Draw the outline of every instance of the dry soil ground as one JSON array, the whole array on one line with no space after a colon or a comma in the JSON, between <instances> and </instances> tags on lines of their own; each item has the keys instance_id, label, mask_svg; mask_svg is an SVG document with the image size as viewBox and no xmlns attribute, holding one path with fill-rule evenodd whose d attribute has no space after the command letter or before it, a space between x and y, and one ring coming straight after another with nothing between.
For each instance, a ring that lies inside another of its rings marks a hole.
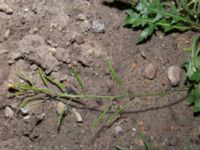
<instances>
[{"instance_id":1,"label":"dry soil ground","mask_svg":"<svg viewBox=\"0 0 200 150\"><path fill-rule=\"evenodd\" d=\"M62 81L67 88L79 93L80 89L76 81L70 72L69 65L73 65L78 71L86 85L85 93L96 94L109 95L122 93L122 91L112 79L109 73L106 61L111 60L114 67L124 83L124 88L129 92L147 92L164 91L172 87L167 77L167 71L169 67L173 65L180 66L186 61L187 56L182 49L189 46L193 33L188 32L183 34L175 33L165 36L163 36L160 32L156 32L152 38L144 44L140 45L135 44L138 32L123 27L123 22L127 5L120 3L105 3L101 0L0 0L0 84L0 91L1 95L0 100L0 150L103 150L116 150L115 145L125 146L131 150L143 150L145 148L138 135L138 131L144 132L154 149L171 150L182 150L188 145L191 150L200 150L200 141L198 136L199 118L193 116L192 108L186 105L184 101L185 92L179 92L161 97L135 98L127 110L116 120L111 125L106 126L104 121L95 128L91 128L91 123L95 120L102 109L109 103L108 100L81 100L85 105L75 109L83 116L83 123L78 123L73 113L68 113L65 117L59 132L56 127L56 102L50 100L31 109L27 115L17 114L12 115L12 111L16 112L16 106L23 100L18 98L8 99L6 95L8 94L7 87L9 82L16 82L20 80L17 76L17 71L23 71L31 78L34 83L40 86L38 71L39 67L43 68L47 74L58 80ZM156 70L156 75L149 79L144 76L144 70L151 62ZM128 99L120 99L112 103L112 107L115 108ZM6 106L12 109L8 117L5 116L5 110ZM184 73L182 73L182 77L179 87L183 86L184 82Z\"/></svg>"}]
</instances>

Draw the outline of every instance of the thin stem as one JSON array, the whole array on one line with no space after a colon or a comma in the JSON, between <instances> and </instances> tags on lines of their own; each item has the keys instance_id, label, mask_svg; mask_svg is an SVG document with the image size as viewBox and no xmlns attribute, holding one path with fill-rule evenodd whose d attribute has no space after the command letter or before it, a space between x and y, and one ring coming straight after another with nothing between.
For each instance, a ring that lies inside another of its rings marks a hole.
<instances>
[{"instance_id":1,"label":"thin stem","mask_svg":"<svg viewBox=\"0 0 200 150\"><path fill-rule=\"evenodd\" d=\"M164 92L146 93L127 93L119 95L92 95L88 94L80 95L71 94L58 92L58 93L53 92L51 89L43 88L38 88L34 86L27 86L29 87L23 86L17 86L13 88L20 90L19 91L23 90L23 93L31 92L36 93L42 93L47 95L51 97L67 98L72 99L80 98L93 99L97 99L95 98L102 99L113 99L111 100L127 97L141 97L158 96L163 96L167 94L169 94L180 91L185 91L189 89L187 88L179 88L171 90L163 91Z\"/></svg>"},{"instance_id":2,"label":"thin stem","mask_svg":"<svg viewBox=\"0 0 200 150\"><path fill-rule=\"evenodd\" d=\"M142 97L157 96L163 96L167 94L169 94L180 91L186 91L187 89L185 88L183 89L175 89L172 91L157 92L153 93L133 93L118 95L75 95L64 93L59 93L55 94L59 97L64 98L87 98L87 99L91 98L106 99L113 99L113 100L115 99L127 97Z\"/></svg>"}]
</instances>

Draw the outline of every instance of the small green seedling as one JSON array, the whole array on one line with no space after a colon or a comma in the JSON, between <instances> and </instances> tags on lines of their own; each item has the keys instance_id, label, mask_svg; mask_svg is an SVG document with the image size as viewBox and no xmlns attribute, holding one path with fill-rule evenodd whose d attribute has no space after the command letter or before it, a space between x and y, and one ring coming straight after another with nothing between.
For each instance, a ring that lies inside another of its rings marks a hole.
<instances>
[{"instance_id":1,"label":"small green seedling","mask_svg":"<svg viewBox=\"0 0 200 150\"><path fill-rule=\"evenodd\" d=\"M71 67L72 71L72 74L76 79L78 83L81 88L83 93L85 93L85 86L83 81L77 71L74 67Z\"/></svg>"},{"instance_id":2,"label":"small green seedling","mask_svg":"<svg viewBox=\"0 0 200 150\"><path fill-rule=\"evenodd\" d=\"M151 145L147 139L146 138L144 134L144 133L141 132L140 134L140 138L143 142L145 146L146 150L153 150Z\"/></svg>"},{"instance_id":3,"label":"small green seedling","mask_svg":"<svg viewBox=\"0 0 200 150\"><path fill-rule=\"evenodd\" d=\"M114 68L113 67L111 62L109 60L108 62L108 66L110 73L112 77L116 82L117 83L121 86L123 83L123 82L119 76L117 74Z\"/></svg>"},{"instance_id":4,"label":"small green seedling","mask_svg":"<svg viewBox=\"0 0 200 150\"><path fill-rule=\"evenodd\" d=\"M48 84L49 82L54 85L62 92L66 91L65 90L65 86L60 82L53 79L45 74L44 71L40 70L42 69L40 67L39 72L41 79L46 87L48 87Z\"/></svg>"},{"instance_id":5,"label":"small green seedling","mask_svg":"<svg viewBox=\"0 0 200 150\"><path fill-rule=\"evenodd\" d=\"M60 111L57 118L57 122L56 125L57 123L57 127L59 130L61 125L63 118L64 120L65 112L66 110L64 108L62 111L61 109L61 113Z\"/></svg>"}]
</instances>

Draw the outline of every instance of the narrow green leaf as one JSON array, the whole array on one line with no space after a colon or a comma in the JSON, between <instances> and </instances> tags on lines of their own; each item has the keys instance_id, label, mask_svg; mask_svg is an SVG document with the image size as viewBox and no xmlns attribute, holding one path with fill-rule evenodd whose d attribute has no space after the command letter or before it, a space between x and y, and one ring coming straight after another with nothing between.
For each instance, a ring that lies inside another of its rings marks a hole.
<instances>
[{"instance_id":1,"label":"narrow green leaf","mask_svg":"<svg viewBox=\"0 0 200 150\"><path fill-rule=\"evenodd\" d=\"M82 80L77 71L74 67L71 67L73 76L75 77L77 81L83 92L84 94L84 86L85 88L84 84L83 80Z\"/></svg>"},{"instance_id":2,"label":"narrow green leaf","mask_svg":"<svg viewBox=\"0 0 200 150\"><path fill-rule=\"evenodd\" d=\"M111 62L109 60L108 62L108 68L113 79L120 85L124 84L123 83L123 82L117 74L114 68L113 67Z\"/></svg>"},{"instance_id":3,"label":"narrow green leaf","mask_svg":"<svg viewBox=\"0 0 200 150\"><path fill-rule=\"evenodd\" d=\"M195 72L194 72L191 77L190 80L198 82L200 82L200 70L199 70Z\"/></svg>"},{"instance_id":4,"label":"narrow green leaf","mask_svg":"<svg viewBox=\"0 0 200 150\"><path fill-rule=\"evenodd\" d=\"M148 36L149 38L150 34L151 36L154 30L154 26L152 25L148 27L142 31L138 38L137 43L143 42L146 38L147 39Z\"/></svg>"},{"instance_id":5,"label":"narrow green leaf","mask_svg":"<svg viewBox=\"0 0 200 150\"><path fill-rule=\"evenodd\" d=\"M42 99L44 100L34 99L29 99L22 101L22 102L19 106L17 110L17 114L21 108L29 108L42 103L46 101L47 100Z\"/></svg>"},{"instance_id":6,"label":"narrow green leaf","mask_svg":"<svg viewBox=\"0 0 200 150\"><path fill-rule=\"evenodd\" d=\"M33 83L27 75L22 71L18 71L17 73L18 77L25 81L26 82L30 85L33 85Z\"/></svg>"},{"instance_id":7,"label":"narrow green leaf","mask_svg":"<svg viewBox=\"0 0 200 150\"><path fill-rule=\"evenodd\" d=\"M194 112L200 112L200 99L195 99L194 104Z\"/></svg>"},{"instance_id":8,"label":"narrow green leaf","mask_svg":"<svg viewBox=\"0 0 200 150\"><path fill-rule=\"evenodd\" d=\"M123 146L117 145L115 145L115 148L117 148L117 150L130 150L128 148Z\"/></svg>"},{"instance_id":9,"label":"narrow green leaf","mask_svg":"<svg viewBox=\"0 0 200 150\"><path fill-rule=\"evenodd\" d=\"M46 75L42 69L40 67L39 69L39 74L42 81L45 86L48 87L48 82L46 78L45 79Z\"/></svg>"},{"instance_id":10,"label":"narrow green leaf","mask_svg":"<svg viewBox=\"0 0 200 150\"><path fill-rule=\"evenodd\" d=\"M195 99L195 90L193 88L189 90L187 96L186 97L186 101L188 105L190 105L194 103Z\"/></svg>"},{"instance_id":11,"label":"narrow green leaf","mask_svg":"<svg viewBox=\"0 0 200 150\"><path fill-rule=\"evenodd\" d=\"M62 91L60 92L64 92L65 88L65 87L61 82L57 81L46 75L44 71L40 68L39 70L39 74L45 86L48 87L48 84L49 82L54 85L60 90Z\"/></svg>"},{"instance_id":12,"label":"narrow green leaf","mask_svg":"<svg viewBox=\"0 0 200 150\"><path fill-rule=\"evenodd\" d=\"M104 109L104 110L98 117L92 125L93 129L94 128L98 125L99 125L99 123L103 120L110 108L110 106L106 106Z\"/></svg>"},{"instance_id":13,"label":"narrow green leaf","mask_svg":"<svg viewBox=\"0 0 200 150\"><path fill-rule=\"evenodd\" d=\"M57 120L57 124L56 122L57 125L58 130L59 129L61 125L63 119L64 119L65 110L66 109L62 110L62 112L58 114Z\"/></svg>"},{"instance_id":14,"label":"narrow green leaf","mask_svg":"<svg viewBox=\"0 0 200 150\"><path fill-rule=\"evenodd\" d=\"M45 76L46 79L53 84L59 89L62 91L60 92L64 92L65 90L65 85L58 81L53 79L50 77L49 76Z\"/></svg>"},{"instance_id":15,"label":"narrow green leaf","mask_svg":"<svg viewBox=\"0 0 200 150\"><path fill-rule=\"evenodd\" d=\"M132 101L129 101L127 102L121 106L119 107L121 108L117 108L119 109L115 111L109 118L107 122L107 124L109 124L122 112L129 107L129 106L131 102Z\"/></svg>"},{"instance_id":16,"label":"narrow green leaf","mask_svg":"<svg viewBox=\"0 0 200 150\"><path fill-rule=\"evenodd\" d=\"M198 34L198 35L194 37L192 41L191 52L191 56L189 62L188 69L186 74L189 79L190 79L193 74L199 69L200 69L199 66L200 68L200 61L198 55L199 52L198 45L200 38L200 34Z\"/></svg>"},{"instance_id":17,"label":"narrow green leaf","mask_svg":"<svg viewBox=\"0 0 200 150\"><path fill-rule=\"evenodd\" d=\"M140 137L143 142L145 146L146 150L153 150L151 145L148 141L143 133L141 131L140 136Z\"/></svg>"}]
</instances>

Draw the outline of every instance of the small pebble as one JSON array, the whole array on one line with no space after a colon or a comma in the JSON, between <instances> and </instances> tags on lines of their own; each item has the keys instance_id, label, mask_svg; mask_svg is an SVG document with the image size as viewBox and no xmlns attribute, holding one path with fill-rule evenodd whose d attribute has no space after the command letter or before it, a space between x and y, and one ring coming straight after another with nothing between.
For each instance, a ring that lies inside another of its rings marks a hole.
<instances>
[{"instance_id":1,"label":"small pebble","mask_svg":"<svg viewBox=\"0 0 200 150\"><path fill-rule=\"evenodd\" d=\"M4 113L5 117L12 118L14 117L14 111L8 106L6 106L5 110L4 108Z\"/></svg>"},{"instance_id":2,"label":"small pebble","mask_svg":"<svg viewBox=\"0 0 200 150\"><path fill-rule=\"evenodd\" d=\"M74 108L73 107L72 111L75 115L77 119L77 122L82 123L83 121L83 119L80 113Z\"/></svg>"},{"instance_id":3,"label":"small pebble","mask_svg":"<svg viewBox=\"0 0 200 150\"><path fill-rule=\"evenodd\" d=\"M29 122L30 116L31 115L26 115L28 116L24 116L23 119L25 122Z\"/></svg>"},{"instance_id":4,"label":"small pebble","mask_svg":"<svg viewBox=\"0 0 200 150\"><path fill-rule=\"evenodd\" d=\"M35 29L34 27L31 31L30 29L30 34L34 34L40 31L39 30L36 26Z\"/></svg>"},{"instance_id":5,"label":"small pebble","mask_svg":"<svg viewBox=\"0 0 200 150\"><path fill-rule=\"evenodd\" d=\"M83 44L84 43L84 39L83 35L77 32L73 32L71 38L71 42L76 42L78 44Z\"/></svg>"},{"instance_id":6,"label":"small pebble","mask_svg":"<svg viewBox=\"0 0 200 150\"><path fill-rule=\"evenodd\" d=\"M27 108L20 108L20 111L22 115L28 115L29 111L29 109Z\"/></svg>"},{"instance_id":7,"label":"small pebble","mask_svg":"<svg viewBox=\"0 0 200 150\"><path fill-rule=\"evenodd\" d=\"M40 114L42 115L37 116L37 122L42 122L45 118L46 114L44 113Z\"/></svg>"},{"instance_id":8,"label":"small pebble","mask_svg":"<svg viewBox=\"0 0 200 150\"><path fill-rule=\"evenodd\" d=\"M157 72L157 68L158 67L154 66L154 64L150 63L144 70L144 77L148 79L153 80L155 77Z\"/></svg>"},{"instance_id":9,"label":"small pebble","mask_svg":"<svg viewBox=\"0 0 200 150\"><path fill-rule=\"evenodd\" d=\"M65 112L67 108L66 109L66 104L65 104L62 102L58 102L56 107L56 111L58 114L62 114L64 110Z\"/></svg>"},{"instance_id":10,"label":"small pebble","mask_svg":"<svg viewBox=\"0 0 200 150\"><path fill-rule=\"evenodd\" d=\"M131 135L134 136L136 135L137 131L137 129L136 128L132 128L132 132L133 131Z\"/></svg>"},{"instance_id":11,"label":"small pebble","mask_svg":"<svg viewBox=\"0 0 200 150\"><path fill-rule=\"evenodd\" d=\"M80 23L80 29L82 32L86 32L90 30L91 28L91 23L87 20L86 20Z\"/></svg>"},{"instance_id":12,"label":"small pebble","mask_svg":"<svg viewBox=\"0 0 200 150\"><path fill-rule=\"evenodd\" d=\"M96 33L104 33L105 31L105 24L100 20L94 20L92 23L92 31Z\"/></svg>"},{"instance_id":13,"label":"small pebble","mask_svg":"<svg viewBox=\"0 0 200 150\"><path fill-rule=\"evenodd\" d=\"M25 12L28 12L29 10L30 9L26 7L22 10Z\"/></svg>"},{"instance_id":14,"label":"small pebble","mask_svg":"<svg viewBox=\"0 0 200 150\"><path fill-rule=\"evenodd\" d=\"M88 18L84 15L86 14L78 14L76 18L76 19L80 21L84 21Z\"/></svg>"},{"instance_id":15,"label":"small pebble","mask_svg":"<svg viewBox=\"0 0 200 150\"><path fill-rule=\"evenodd\" d=\"M50 39L47 39L46 42L49 46L56 48L58 46L56 42Z\"/></svg>"},{"instance_id":16,"label":"small pebble","mask_svg":"<svg viewBox=\"0 0 200 150\"><path fill-rule=\"evenodd\" d=\"M7 30L4 35L4 39L7 40L10 35L11 31L9 30Z\"/></svg>"},{"instance_id":17,"label":"small pebble","mask_svg":"<svg viewBox=\"0 0 200 150\"><path fill-rule=\"evenodd\" d=\"M9 15L12 14L13 14L13 9L8 6L9 5L4 4L0 4L0 12L3 12Z\"/></svg>"},{"instance_id":18,"label":"small pebble","mask_svg":"<svg viewBox=\"0 0 200 150\"><path fill-rule=\"evenodd\" d=\"M123 130L121 126L116 126L115 128L115 132L118 134L123 132Z\"/></svg>"},{"instance_id":19,"label":"small pebble","mask_svg":"<svg viewBox=\"0 0 200 150\"><path fill-rule=\"evenodd\" d=\"M144 146L144 144L142 140L138 138L134 138L133 140L133 144L141 146Z\"/></svg>"},{"instance_id":20,"label":"small pebble","mask_svg":"<svg viewBox=\"0 0 200 150\"><path fill-rule=\"evenodd\" d=\"M141 50L141 57L145 59L147 58L146 55L145 51L143 50Z\"/></svg>"},{"instance_id":21,"label":"small pebble","mask_svg":"<svg viewBox=\"0 0 200 150\"><path fill-rule=\"evenodd\" d=\"M32 64L30 67L30 69L36 71L38 68L39 67L35 64Z\"/></svg>"},{"instance_id":22,"label":"small pebble","mask_svg":"<svg viewBox=\"0 0 200 150\"><path fill-rule=\"evenodd\" d=\"M177 86L180 82L181 72L181 68L178 66L171 66L170 68L169 66L168 73L168 78L172 86Z\"/></svg>"}]
</instances>

